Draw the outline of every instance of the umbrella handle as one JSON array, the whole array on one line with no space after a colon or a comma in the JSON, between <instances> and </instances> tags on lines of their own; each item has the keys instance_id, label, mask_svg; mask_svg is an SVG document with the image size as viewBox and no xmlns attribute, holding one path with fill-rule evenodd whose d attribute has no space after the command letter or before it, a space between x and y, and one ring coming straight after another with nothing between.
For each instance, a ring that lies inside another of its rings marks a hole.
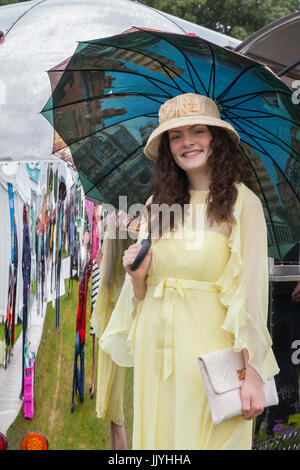
<instances>
[{"instance_id":1,"label":"umbrella handle","mask_svg":"<svg viewBox=\"0 0 300 470\"><path fill-rule=\"evenodd\" d=\"M136 271L144 259L149 250L151 246L151 239L147 238L146 238L141 241L142 248L141 246L141 248L132 264L130 266L130 270L132 271Z\"/></svg>"}]
</instances>

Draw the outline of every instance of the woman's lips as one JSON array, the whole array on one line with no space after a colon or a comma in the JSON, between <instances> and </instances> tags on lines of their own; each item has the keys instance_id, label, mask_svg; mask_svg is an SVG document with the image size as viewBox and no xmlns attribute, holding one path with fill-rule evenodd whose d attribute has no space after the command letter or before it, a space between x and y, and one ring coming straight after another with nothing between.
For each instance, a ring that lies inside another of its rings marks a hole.
<instances>
[{"instance_id":1,"label":"woman's lips","mask_svg":"<svg viewBox=\"0 0 300 470\"><path fill-rule=\"evenodd\" d=\"M201 150L194 150L192 151L184 152L182 155L182 157L187 159L196 157L197 156L203 151Z\"/></svg>"}]
</instances>

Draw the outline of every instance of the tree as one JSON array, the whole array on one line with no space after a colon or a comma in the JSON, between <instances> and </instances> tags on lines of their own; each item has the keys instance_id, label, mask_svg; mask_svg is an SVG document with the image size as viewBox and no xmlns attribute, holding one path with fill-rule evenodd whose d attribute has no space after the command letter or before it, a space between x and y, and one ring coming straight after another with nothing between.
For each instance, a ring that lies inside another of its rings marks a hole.
<instances>
[{"instance_id":1,"label":"tree","mask_svg":"<svg viewBox=\"0 0 300 470\"><path fill-rule=\"evenodd\" d=\"M292 13L300 10L300 4L299 0L272 0L140 0L141 3L208 28L236 38L242 40L248 37L259 29L276 20Z\"/></svg>"},{"instance_id":2,"label":"tree","mask_svg":"<svg viewBox=\"0 0 300 470\"><path fill-rule=\"evenodd\" d=\"M276 20L292 13L300 10L300 0L259 0L139 0L140 3L208 28L236 38L242 40L248 37L259 29ZM29 0L0 0L0 6L3 5Z\"/></svg>"},{"instance_id":3,"label":"tree","mask_svg":"<svg viewBox=\"0 0 300 470\"><path fill-rule=\"evenodd\" d=\"M0 6L2 6L15 3L19 3L25 1L31 1L29 0L0 0Z\"/></svg>"}]
</instances>

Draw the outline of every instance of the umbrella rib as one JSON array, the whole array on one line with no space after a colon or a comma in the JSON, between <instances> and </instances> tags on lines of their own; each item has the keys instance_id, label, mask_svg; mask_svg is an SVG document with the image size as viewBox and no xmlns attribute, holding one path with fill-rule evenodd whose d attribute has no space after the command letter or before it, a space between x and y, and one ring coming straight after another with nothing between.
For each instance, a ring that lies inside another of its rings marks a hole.
<instances>
[{"instance_id":1,"label":"umbrella rib","mask_svg":"<svg viewBox=\"0 0 300 470\"><path fill-rule=\"evenodd\" d=\"M168 75L169 79L176 85L178 90L183 93L183 91L181 87L179 86L171 75L170 70L169 72L168 68L163 65L164 66L162 66L165 71ZM185 80L177 75L175 76L178 78L180 78L187 83ZM146 55L145 55L145 56L149 57Z\"/></svg>"},{"instance_id":2,"label":"umbrella rib","mask_svg":"<svg viewBox=\"0 0 300 470\"><path fill-rule=\"evenodd\" d=\"M218 102L222 100L223 100L224 96L229 92L241 77L243 76L251 70L258 67L263 67L259 64L251 64L250 66L245 69L237 76L235 78L216 98Z\"/></svg>"},{"instance_id":3,"label":"umbrella rib","mask_svg":"<svg viewBox=\"0 0 300 470\"><path fill-rule=\"evenodd\" d=\"M257 182L260 188L261 192L263 198L269 215L269 219L273 230L273 234L275 239L276 244L279 254L279 258L281 258L281 254L279 242L277 237L277 233L276 233L274 224L270 207L269 206L268 202L261 184L260 180L254 167L250 159L249 158L246 154L243 148L240 146L241 149L244 156L251 168L255 176Z\"/></svg>"},{"instance_id":4,"label":"umbrella rib","mask_svg":"<svg viewBox=\"0 0 300 470\"><path fill-rule=\"evenodd\" d=\"M244 119L247 120L243 117L240 117L229 111L227 111L224 115L231 120L238 121L243 121ZM238 126L240 130L241 130L247 135L251 137L255 137L245 129L237 124L234 124ZM262 135L261 139L267 142L275 144L274 143L274 142L270 140L260 132L261 136ZM249 128L253 129L251 120L250 122L247 121ZM257 127L260 127L258 124Z\"/></svg>"},{"instance_id":5,"label":"umbrella rib","mask_svg":"<svg viewBox=\"0 0 300 470\"><path fill-rule=\"evenodd\" d=\"M232 119L244 121L245 120L250 127L253 126L257 127L262 130L269 134L274 138L274 137L279 140L286 146L288 145L287 143L278 137L278 135L273 133L258 123L257 122L253 123L251 120L252 116L241 116L237 115L229 110L228 110L223 114L229 117L230 115ZM284 120L293 124L295 122L291 120L282 116L270 115L266 114L265 116L258 116L255 118L275 118ZM292 150L293 150L291 146L290 148ZM259 134L263 135L262 133Z\"/></svg>"},{"instance_id":6,"label":"umbrella rib","mask_svg":"<svg viewBox=\"0 0 300 470\"><path fill-rule=\"evenodd\" d=\"M251 143L251 148L255 149L256 150L262 154L266 156L268 156L268 155L263 149L258 146L254 145L256 144ZM251 139L255 137L254 136L245 130L240 126L237 124L236 123L236 127L241 131L248 137ZM249 143L242 139L242 141L243 141L249 145L250 145Z\"/></svg>"},{"instance_id":7,"label":"umbrella rib","mask_svg":"<svg viewBox=\"0 0 300 470\"><path fill-rule=\"evenodd\" d=\"M286 147L292 152L300 156L300 154L290 145L275 134L265 128L257 123L252 123L246 116L244 117L236 116L228 110L224 115L231 115L230 119L236 121L240 121L245 120L250 128L255 130L262 136L259 138L274 145L278 145L283 151L289 153L286 151ZM283 144L280 145L272 140L267 140L267 137L261 132L257 129L261 129L270 135L273 139L275 138ZM293 123L293 121L289 119L282 116L275 116L270 115L265 117L273 117L281 119ZM247 130L242 130L247 134L252 137L252 134L247 133ZM290 156L297 161L293 155Z\"/></svg>"},{"instance_id":8,"label":"umbrella rib","mask_svg":"<svg viewBox=\"0 0 300 470\"><path fill-rule=\"evenodd\" d=\"M80 100L74 101L64 105L52 107L47 108L46 111L50 111L50 110L62 108L62 107L83 102L91 102L94 100L102 98L108 96L109 95L105 95L99 95L99 96L88 98L84 98ZM131 74L140 76L150 81L151 79L145 75L133 72L123 71L119 71L107 69L103 69L103 70L98 69L93 71L97 72L102 71L107 71L114 72ZM162 81L158 79L154 79L159 82L163 85L167 85L167 86L176 90L182 91L180 88L169 85ZM161 90L168 95L166 96L156 95L165 98L168 96L173 96L168 93L168 92L151 81L151 83ZM127 96L131 94L135 96L147 96L147 94L143 93L137 93L131 92L133 93L127 93ZM70 72L84 72L84 71L74 69L70 70L67 71ZM124 93L120 92L118 93L114 93L113 95L118 96L119 95L124 97ZM93 70L89 70L85 72L91 72ZM112 95L111 93L109 96L113 96Z\"/></svg>"},{"instance_id":9,"label":"umbrella rib","mask_svg":"<svg viewBox=\"0 0 300 470\"><path fill-rule=\"evenodd\" d=\"M213 63L211 69L209 85L209 89L210 88L211 80L213 81L213 87L212 98L215 102L215 79L216 75L215 64L215 60L213 52L212 53L213 59Z\"/></svg>"},{"instance_id":10,"label":"umbrella rib","mask_svg":"<svg viewBox=\"0 0 300 470\"><path fill-rule=\"evenodd\" d=\"M249 119L270 118L280 118L286 120L290 122L292 122L294 121L283 116L278 115L262 111L261 110L260 114L254 115L250 115L252 114L240 116L238 116L242 119L246 118ZM223 113L226 114L228 109L228 112L232 111L230 110L233 109L239 111L243 111L257 112L257 110L247 108L246 110L243 108L236 107L232 108L228 107L227 109L223 110Z\"/></svg>"},{"instance_id":11,"label":"umbrella rib","mask_svg":"<svg viewBox=\"0 0 300 470\"><path fill-rule=\"evenodd\" d=\"M277 163L274 159L264 147L259 143L255 137L248 134L256 143L261 150L260 151L270 159L274 165L280 172L283 177L296 197L299 202L300 202L300 200L296 192L288 179L285 174L281 169ZM239 126L238 126L239 128L241 127Z\"/></svg>"},{"instance_id":12,"label":"umbrella rib","mask_svg":"<svg viewBox=\"0 0 300 470\"><path fill-rule=\"evenodd\" d=\"M98 179L96 183L86 192L86 195L90 192L95 188L97 188L97 186L100 182L104 180L111 175L112 171L113 172L123 164L130 158L139 150L144 146L144 142L143 144L136 148L132 153L128 155L120 162L111 169L105 175ZM120 169L124 175L125 174L127 173L125 172ZM138 190L138 193L141 197L141 194Z\"/></svg>"},{"instance_id":13,"label":"umbrella rib","mask_svg":"<svg viewBox=\"0 0 300 470\"><path fill-rule=\"evenodd\" d=\"M155 59L147 54L143 52L139 49L133 48L127 48L123 46L112 46L108 44L106 44L102 42L101 44L93 44L94 46L99 47L105 46L112 47L115 49L121 50L122 49L128 51L132 51L150 59L154 62L157 62L167 74L169 78L169 79L177 86L173 88L176 88L182 92L184 92L172 77L170 73L174 73L174 71L168 66L157 59ZM178 75L176 75L176 77L181 79L182 80L188 85L190 86L188 82L184 79ZM84 41L80 43L92 44L88 41Z\"/></svg>"},{"instance_id":14,"label":"umbrella rib","mask_svg":"<svg viewBox=\"0 0 300 470\"><path fill-rule=\"evenodd\" d=\"M90 134L83 136L77 140L73 142L71 142L65 146L57 150L61 150L61 149L69 146L91 137L96 134L103 131L112 128L110 127L121 125L126 122L129 121L139 118L144 117L150 117L157 119L157 114L158 113L154 112L153 113L143 114L129 118L123 120L116 123L114 123L103 128L96 130Z\"/></svg>"},{"instance_id":15,"label":"umbrella rib","mask_svg":"<svg viewBox=\"0 0 300 470\"><path fill-rule=\"evenodd\" d=\"M150 77L146 77L147 80L155 86L161 90L165 93L167 93L168 97L171 98L172 98L172 95L161 87L156 83L155 84L155 80L151 79ZM172 88L174 88L173 86Z\"/></svg>"},{"instance_id":16,"label":"umbrella rib","mask_svg":"<svg viewBox=\"0 0 300 470\"><path fill-rule=\"evenodd\" d=\"M254 135L250 133L242 127L237 123L236 122L236 127L238 127L240 131L244 133L247 136L252 139L257 143ZM269 157L268 151L267 153L258 143L258 147L254 146L251 142L251 146L256 149L256 150ZM262 138L261 140L265 140L265 141L267 140ZM267 142L269 142L268 140ZM247 141L246 143L248 143Z\"/></svg>"},{"instance_id":17,"label":"umbrella rib","mask_svg":"<svg viewBox=\"0 0 300 470\"><path fill-rule=\"evenodd\" d=\"M245 120L250 128L257 131L261 136L260 138L272 144L274 144L278 146L287 153L288 153L286 149L288 147L289 151L293 152L300 156L296 150L294 149L277 135L268 130L259 124L257 123L254 124L245 117L241 118L241 117L235 115L229 111L228 110L227 114L231 114L231 119L235 121L238 120L238 121ZM260 129L270 135L270 140L267 140L267 136L265 136L262 131L261 133L258 129ZM271 140L271 138L275 138L283 145L280 145ZM293 158L295 158L294 155Z\"/></svg>"},{"instance_id":18,"label":"umbrella rib","mask_svg":"<svg viewBox=\"0 0 300 470\"><path fill-rule=\"evenodd\" d=\"M145 97L143 98L146 98L156 103L159 103L161 106L162 102L157 99L156 100L153 96L141 95ZM161 98L166 98L163 96L161 96ZM170 94L169 96L171 96Z\"/></svg>"},{"instance_id":19,"label":"umbrella rib","mask_svg":"<svg viewBox=\"0 0 300 470\"><path fill-rule=\"evenodd\" d=\"M186 63L189 62L190 66L193 70L198 79L206 93L208 97L209 95L208 90L207 90L202 81L195 68L188 58L183 52L183 51L179 49L176 45L168 39L162 36L155 31L144 30L140 28L136 28L141 31L145 32L149 35L154 36L156 36L168 43L178 51L185 59ZM178 77L190 86L190 85L186 80L181 77L178 76ZM173 34L175 33L170 33Z\"/></svg>"},{"instance_id":20,"label":"umbrella rib","mask_svg":"<svg viewBox=\"0 0 300 470\"><path fill-rule=\"evenodd\" d=\"M268 131L257 124L254 125L256 126L251 126L252 122L249 122L247 121L249 128L250 128L257 131L260 135L260 139L266 142L275 145L279 145L273 141L275 140L268 139L263 133L258 131L256 128L258 127L265 130L267 133ZM230 118L231 120L238 121L242 122L244 118L236 117L238 116L231 115ZM249 133L247 130L242 127L239 127L244 133L251 137L255 137L254 134ZM277 138L280 140L278 137L271 133L272 136ZM285 145L287 145L286 142Z\"/></svg>"},{"instance_id":21,"label":"umbrella rib","mask_svg":"<svg viewBox=\"0 0 300 470\"><path fill-rule=\"evenodd\" d=\"M62 73L71 72L78 72L82 73L97 72L112 72L121 73L139 76L145 78L145 79L149 79L151 78L146 75L136 71L125 70L111 69L105 68L89 69L85 70L81 69L66 68L68 69L60 70L51 70L47 73L49 74L59 72L64 72ZM171 88L173 88L181 91L180 87L178 87L177 83L168 75L170 79L174 82L176 86L171 85L155 77L155 81L156 81Z\"/></svg>"},{"instance_id":22,"label":"umbrella rib","mask_svg":"<svg viewBox=\"0 0 300 470\"><path fill-rule=\"evenodd\" d=\"M89 98L85 98L80 100L57 106L53 108L49 108L45 111L52 111L60 109L66 108L75 104L88 103L92 103L97 100L115 97L124 97L124 94L120 93L116 93L114 94L100 95L95 97ZM155 95L147 96L146 94L138 93L133 93L129 94L128 92L127 97L133 97L140 96L161 104L161 101L153 99ZM157 95L157 98L166 98L165 96Z\"/></svg>"},{"instance_id":23,"label":"umbrella rib","mask_svg":"<svg viewBox=\"0 0 300 470\"><path fill-rule=\"evenodd\" d=\"M191 71L189 65L189 64L186 57L184 57L185 59L186 66L191 80L193 89L194 89L195 93L197 92L195 85L194 80L192 76Z\"/></svg>"},{"instance_id":24,"label":"umbrella rib","mask_svg":"<svg viewBox=\"0 0 300 470\"><path fill-rule=\"evenodd\" d=\"M244 117L238 116L241 119L246 118L244 119L263 118L276 118L281 119L288 122L292 124L296 124L294 120L285 116L278 115L270 113L264 111L260 111L260 115L254 116L248 115L250 116L242 116ZM222 112L225 114L232 111L232 109L240 111L245 111L245 109L234 106L230 107L229 107ZM258 110L249 109L249 107L246 111L256 112Z\"/></svg>"},{"instance_id":25,"label":"umbrella rib","mask_svg":"<svg viewBox=\"0 0 300 470\"><path fill-rule=\"evenodd\" d=\"M274 115L269 113L263 113L259 115L247 115L239 116L240 119L257 119L262 118L260 119L267 118L281 118L281 116ZM246 111L242 108L234 108L235 110L244 111ZM226 115L227 111L223 112L223 114ZM253 110L247 109L247 111L251 111ZM255 112L255 110L252 111ZM230 109L229 107L228 109ZM263 114L265 115L262 115Z\"/></svg>"},{"instance_id":26,"label":"umbrella rib","mask_svg":"<svg viewBox=\"0 0 300 470\"><path fill-rule=\"evenodd\" d=\"M254 140L257 144L256 138L254 135L247 131L237 124L235 124L240 130L250 138ZM265 151L260 147L258 146L259 147L255 147L258 151L262 153L268 157L271 158L269 153ZM269 140L264 137L259 137L260 141L265 141L263 142L269 143L274 145L274 142L271 140ZM284 152L288 153L284 147L279 146ZM277 145L276 143L275 145Z\"/></svg>"},{"instance_id":27,"label":"umbrella rib","mask_svg":"<svg viewBox=\"0 0 300 470\"><path fill-rule=\"evenodd\" d=\"M215 98L215 86L216 72L216 68L215 55L212 47L210 43L207 41L203 39L209 49L210 49L212 61L212 65L210 74L209 83L209 91L211 86L211 81L213 80L213 90L212 94L209 94L208 92L208 96L211 96L214 101L217 102L217 101ZM213 75L213 79L212 78Z\"/></svg>"},{"instance_id":28,"label":"umbrella rib","mask_svg":"<svg viewBox=\"0 0 300 470\"><path fill-rule=\"evenodd\" d=\"M256 136L253 134L249 132L244 129L242 128L244 127L239 127L243 132L245 134L249 137L255 139ZM270 140L265 137L259 137L260 140L266 143L270 144L274 144L274 142Z\"/></svg>"},{"instance_id":29,"label":"umbrella rib","mask_svg":"<svg viewBox=\"0 0 300 470\"><path fill-rule=\"evenodd\" d=\"M262 95L278 93L290 96L290 93L286 92L282 90L261 90L263 91L259 91L248 93L246 93L241 95L226 99L227 100L222 101L222 105L225 103L235 100L238 98L240 99L241 98L248 97L248 98L235 104L231 105L230 104L231 108L235 108L234 107L258 97Z\"/></svg>"}]
</instances>

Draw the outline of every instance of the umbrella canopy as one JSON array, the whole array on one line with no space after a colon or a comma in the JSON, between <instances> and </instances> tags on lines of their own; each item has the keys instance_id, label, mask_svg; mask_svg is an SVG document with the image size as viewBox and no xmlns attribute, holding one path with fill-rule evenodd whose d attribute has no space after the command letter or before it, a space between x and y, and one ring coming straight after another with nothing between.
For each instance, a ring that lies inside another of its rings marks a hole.
<instances>
[{"instance_id":1,"label":"umbrella canopy","mask_svg":"<svg viewBox=\"0 0 300 470\"><path fill-rule=\"evenodd\" d=\"M77 45L77 41L102 37L118 34L134 25L178 32L193 32L218 44L234 47L242 41L236 39L164 13L134 1L124 0L32 0L0 6L0 29L4 34L4 39L0 45L0 62L1 66L0 79L0 131L1 137L0 160L7 161L39 160L57 162L58 158L51 154L53 138L53 129L39 114L50 93L48 77L46 71L72 55Z\"/></svg>"},{"instance_id":2,"label":"umbrella canopy","mask_svg":"<svg viewBox=\"0 0 300 470\"><path fill-rule=\"evenodd\" d=\"M292 91L271 71L264 65L198 37L143 29L135 30L107 38L79 43L74 55L62 66L57 66L49 72L50 80L53 75L53 93L41 113L51 122L59 136L55 143L54 152L68 146L79 173L87 198L96 202L107 202L118 207L120 195L127 195L127 205L145 201L151 192L152 163L143 155L143 148L152 130L158 125L158 109L166 100L183 93L192 92L207 95L217 103L222 117L236 128L241 138L241 148L252 171L264 209L269 231L269 257L281 258L300 238L299 204L300 186L299 172L300 158L300 111L293 99Z\"/></svg>"},{"instance_id":3,"label":"umbrella canopy","mask_svg":"<svg viewBox=\"0 0 300 470\"><path fill-rule=\"evenodd\" d=\"M300 35L300 10L289 15L279 19L265 26L253 34L235 47L235 50L254 59L262 62L269 66L275 73L280 74L281 78L284 82L292 87L294 81L300 79L300 53L299 49Z\"/></svg>"}]
</instances>

